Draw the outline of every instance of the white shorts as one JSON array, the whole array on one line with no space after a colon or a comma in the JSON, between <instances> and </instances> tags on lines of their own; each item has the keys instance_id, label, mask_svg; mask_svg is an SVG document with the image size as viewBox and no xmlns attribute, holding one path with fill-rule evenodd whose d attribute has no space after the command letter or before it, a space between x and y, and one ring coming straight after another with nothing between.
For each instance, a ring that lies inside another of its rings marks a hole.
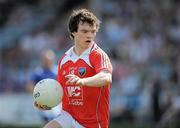
<instances>
[{"instance_id":1,"label":"white shorts","mask_svg":"<svg viewBox=\"0 0 180 128\"><path fill-rule=\"evenodd\" d=\"M54 120L60 124L63 128L86 128L84 127L77 122L69 113L63 110L62 110L60 115L56 118Z\"/></svg>"}]
</instances>

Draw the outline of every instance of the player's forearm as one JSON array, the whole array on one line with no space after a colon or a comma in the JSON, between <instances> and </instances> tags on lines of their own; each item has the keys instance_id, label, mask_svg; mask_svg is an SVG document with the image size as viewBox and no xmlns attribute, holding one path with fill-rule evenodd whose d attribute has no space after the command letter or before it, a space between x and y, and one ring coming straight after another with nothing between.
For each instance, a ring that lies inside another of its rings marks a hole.
<instances>
[{"instance_id":1,"label":"player's forearm","mask_svg":"<svg viewBox=\"0 0 180 128\"><path fill-rule=\"evenodd\" d=\"M82 82L84 86L97 87L105 86L112 82L112 75L109 73L103 72L101 72L91 77L83 78L82 81L84 82Z\"/></svg>"}]
</instances>

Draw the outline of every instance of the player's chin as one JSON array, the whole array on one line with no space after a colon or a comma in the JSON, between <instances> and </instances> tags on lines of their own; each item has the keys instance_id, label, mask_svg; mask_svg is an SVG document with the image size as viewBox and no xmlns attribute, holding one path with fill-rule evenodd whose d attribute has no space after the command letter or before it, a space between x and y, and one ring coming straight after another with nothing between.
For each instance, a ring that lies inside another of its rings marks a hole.
<instances>
[{"instance_id":1,"label":"player's chin","mask_svg":"<svg viewBox=\"0 0 180 128\"><path fill-rule=\"evenodd\" d=\"M91 43L85 43L84 46L85 49L90 47L91 45Z\"/></svg>"}]
</instances>

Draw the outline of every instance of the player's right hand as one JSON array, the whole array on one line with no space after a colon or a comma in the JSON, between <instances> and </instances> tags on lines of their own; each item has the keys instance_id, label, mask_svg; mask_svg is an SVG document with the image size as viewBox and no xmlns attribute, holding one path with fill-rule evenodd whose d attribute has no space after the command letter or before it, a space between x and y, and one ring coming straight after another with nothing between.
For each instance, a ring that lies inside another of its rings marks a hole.
<instances>
[{"instance_id":1,"label":"player's right hand","mask_svg":"<svg viewBox=\"0 0 180 128\"><path fill-rule=\"evenodd\" d=\"M76 85L80 86L84 85L84 80L81 78L80 78L77 76L73 74L69 74L65 76L66 80L67 78L66 85Z\"/></svg>"},{"instance_id":2,"label":"player's right hand","mask_svg":"<svg viewBox=\"0 0 180 128\"><path fill-rule=\"evenodd\" d=\"M43 111L47 110L51 110L51 108L46 106L45 106L38 104L35 100L34 105L34 106L40 110L45 110Z\"/></svg>"}]
</instances>

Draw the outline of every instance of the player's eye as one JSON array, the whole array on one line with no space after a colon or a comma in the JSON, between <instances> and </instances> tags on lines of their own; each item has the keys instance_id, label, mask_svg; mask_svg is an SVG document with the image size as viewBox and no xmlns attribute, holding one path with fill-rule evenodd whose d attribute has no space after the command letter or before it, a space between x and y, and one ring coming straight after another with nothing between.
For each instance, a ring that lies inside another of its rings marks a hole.
<instances>
[{"instance_id":1,"label":"player's eye","mask_svg":"<svg viewBox=\"0 0 180 128\"><path fill-rule=\"evenodd\" d=\"M97 32L94 30L92 30L91 33L94 34Z\"/></svg>"},{"instance_id":2,"label":"player's eye","mask_svg":"<svg viewBox=\"0 0 180 128\"><path fill-rule=\"evenodd\" d=\"M82 33L87 33L89 31L83 30L82 29Z\"/></svg>"}]
</instances>

